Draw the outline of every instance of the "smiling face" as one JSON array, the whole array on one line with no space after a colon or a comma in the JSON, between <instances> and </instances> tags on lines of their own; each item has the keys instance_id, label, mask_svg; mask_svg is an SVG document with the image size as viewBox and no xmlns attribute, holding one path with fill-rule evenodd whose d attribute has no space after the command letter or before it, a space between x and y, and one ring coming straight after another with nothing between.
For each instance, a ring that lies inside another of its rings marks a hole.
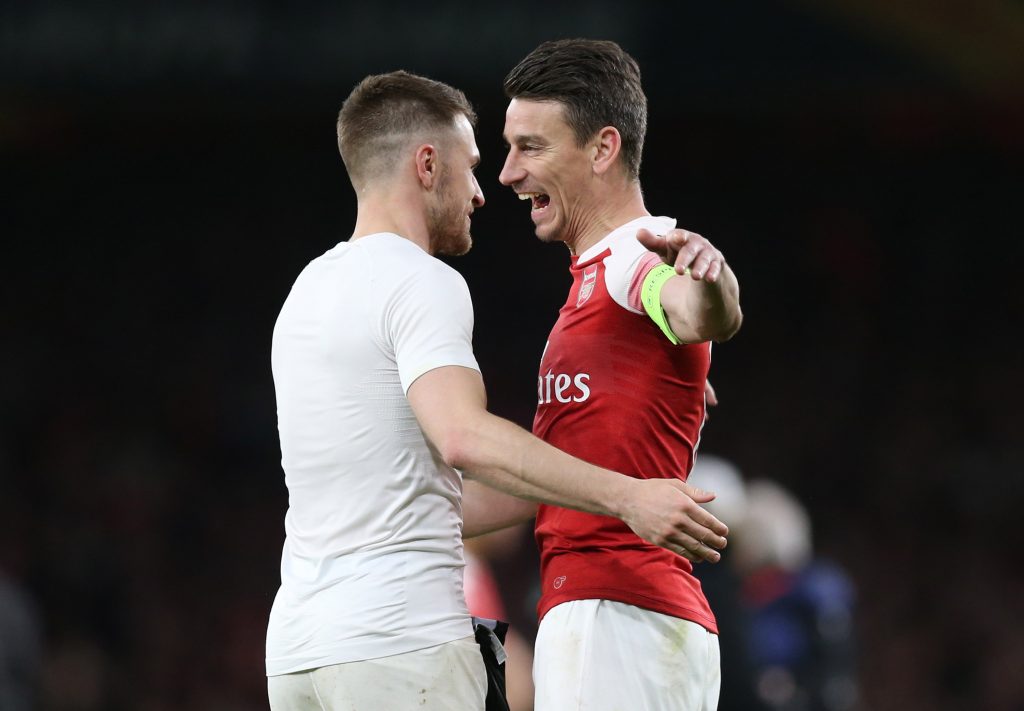
<instances>
[{"instance_id":1,"label":"smiling face","mask_svg":"<svg viewBox=\"0 0 1024 711\"><path fill-rule=\"evenodd\" d=\"M545 242L564 241L572 248L598 206L590 184L593 177L592 162L596 150L589 143L579 148L574 132L564 119L564 104L556 101L540 101L516 98L511 101L506 113L504 139L510 148L498 181L510 187L523 199L531 202L531 215L537 237Z\"/></svg>"},{"instance_id":2,"label":"smiling face","mask_svg":"<svg viewBox=\"0 0 1024 711\"><path fill-rule=\"evenodd\" d=\"M473 244L470 232L472 211L484 204L484 197L474 172L480 161L480 156L475 140L472 126L466 117L460 115L456 120L454 129L441 146L441 167L437 186L433 193L433 198L427 205L427 223L433 253L457 256L467 253Z\"/></svg>"}]
</instances>

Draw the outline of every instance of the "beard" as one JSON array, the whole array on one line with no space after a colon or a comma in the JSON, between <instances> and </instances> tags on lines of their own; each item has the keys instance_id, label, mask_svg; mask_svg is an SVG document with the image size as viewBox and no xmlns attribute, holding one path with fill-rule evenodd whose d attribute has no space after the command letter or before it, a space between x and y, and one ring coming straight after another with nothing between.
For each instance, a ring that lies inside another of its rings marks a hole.
<instances>
[{"instance_id":1,"label":"beard","mask_svg":"<svg viewBox=\"0 0 1024 711\"><path fill-rule=\"evenodd\" d=\"M450 178L446 170L441 176L438 187L438 203L428 206L427 225L433 249L436 254L459 256L466 254L472 246L472 239L466 224L465 206L450 195Z\"/></svg>"}]
</instances>

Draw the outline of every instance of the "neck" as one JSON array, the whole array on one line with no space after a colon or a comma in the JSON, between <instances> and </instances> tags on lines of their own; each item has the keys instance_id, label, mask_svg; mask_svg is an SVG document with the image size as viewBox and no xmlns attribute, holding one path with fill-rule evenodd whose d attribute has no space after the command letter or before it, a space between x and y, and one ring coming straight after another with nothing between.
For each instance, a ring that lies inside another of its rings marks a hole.
<instances>
[{"instance_id":1,"label":"neck","mask_svg":"<svg viewBox=\"0 0 1024 711\"><path fill-rule=\"evenodd\" d=\"M598 242L615 229L637 218L651 215L645 207L639 181L630 181L626 187L620 186L604 192L608 194L593 196L592 209L579 211L580 215L576 226L570 225L569 234L574 235L564 241L573 255L581 254Z\"/></svg>"},{"instance_id":2,"label":"neck","mask_svg":"<svg viewBox=\"0 0 1024 711\"><path fill-rule=\"evenodd\" d=\"M368 235L384 232L392 233L411 241L429 254L433 253L425 216L425 211L420 194L392 185L368 187L357 191L357 217L351 240L353 241Z\"/></svg>"}]
</instances>

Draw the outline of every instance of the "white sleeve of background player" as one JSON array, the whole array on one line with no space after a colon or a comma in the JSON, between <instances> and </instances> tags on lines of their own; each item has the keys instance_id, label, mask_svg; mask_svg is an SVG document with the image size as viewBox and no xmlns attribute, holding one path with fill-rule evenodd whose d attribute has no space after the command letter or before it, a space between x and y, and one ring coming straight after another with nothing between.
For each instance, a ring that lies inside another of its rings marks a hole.
<instances>
[{"instance_id":1,"label":"white sleeve of background player","mask_svg":"<svg viewBox=\"0 0 1024 711\"><path fill-rule=\"evenodd\" d=\"M635 229L618 237L612 247L612 254L604 260L606 288L614 301L624 308L634 313L641 314L645 313L641 298L641 291L644 279L650 270L663 262L656 254L647 250L635 237Z\"/></svg>"},{"instance_id":2,"label":"white sleeve of background player","mask_svg":"<svg viewBox=\"0 0 1024 711\"><path fill-rule=\"evenodd\" d=\"M472 348L473 309L468 287L460 274L443 263L432 259L430 263L406 275L391 292L384 309L385 333L393 348L402 387L405 393L418 377L435 368L453 365L479 370Z\"/></svg>"}]
</instances>

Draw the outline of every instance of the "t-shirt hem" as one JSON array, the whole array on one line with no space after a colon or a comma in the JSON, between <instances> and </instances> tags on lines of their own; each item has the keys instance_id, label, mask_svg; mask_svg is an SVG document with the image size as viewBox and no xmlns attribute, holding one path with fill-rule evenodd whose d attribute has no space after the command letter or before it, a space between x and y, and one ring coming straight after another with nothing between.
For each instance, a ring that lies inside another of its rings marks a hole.
<instances>
[{"instance_id":1,"label":"t-shirt hem","mask_svg":"<svg viewBox=\"0 0 1024 711\"><path fill-rule=\"evenodd\" d=\"M410 371L408 379L400 373L400 378L403 391L407 396L410 387L417 379L428 372L438 368L450 366L457 366L464 367L477 372L480 372L479 364L473 358L461 358L447 357L433 361L429 361L416 367Z\"/></svg>"},{"instance_id":2,"label":"t-shirt hem","mask_svg":"<svg viewBox=\"0 0 1024 711\"><path fill-rule=\"evenodd\" d=\"M406 646L387 648L377 645L364 645L358 650L330 650L317 655L304 655L300 658L294 657L275 657L266 659L266 677L304 672L332 665L386 658L430 648L462 639L473 634L472 624L466 624L460 623L459 629L448 628L429 638L423 638Z\"/></svg>"},{"instance_id":3,"label":"t-shirt hem","mask_svg":"<svg viewBox=\"0 0 1024 711\"><path fill-rule=\"evenodd\" d=\"M700 625L712 633L719 634L716 619L703 611L684 606L672 604L664 600L608 588L587 588L574 590L571 594L552 595L542 598L538 605L538 622L552 609L559 604L576 600L601 599L624 603L655 612L690 621Z\"/></svg>"}]
</instances>

